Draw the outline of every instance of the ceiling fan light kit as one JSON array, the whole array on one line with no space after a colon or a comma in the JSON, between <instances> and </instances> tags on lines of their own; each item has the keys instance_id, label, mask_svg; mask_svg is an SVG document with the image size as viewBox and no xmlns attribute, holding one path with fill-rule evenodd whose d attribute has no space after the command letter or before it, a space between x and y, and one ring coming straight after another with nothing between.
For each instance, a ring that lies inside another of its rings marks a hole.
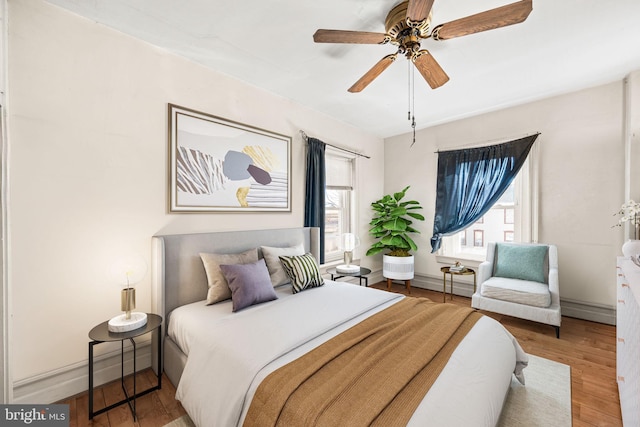
<instances>
[{"instance_id":1,"label":"ceiling fan light kit","mask_svg":"<svg viewBox=\"0 0 640 427\"><path fill-rule=\"evenodd\" d=\"M406 0L392 8L385 19L385 33L319 29L314 35L314 42L319 43L391 44L398 47L397 52L382 58L350 88L349 92L360 92L376 78L401 54L411 61L431 88L435 89L445 84L450 78L427 49L421 49L420 42L425 39L445 40L524 22L532 10L532 0L523 0L438 25L429 33L429 29L432 19L432 7L435 0Z\"/></svg>"}]
</instances>

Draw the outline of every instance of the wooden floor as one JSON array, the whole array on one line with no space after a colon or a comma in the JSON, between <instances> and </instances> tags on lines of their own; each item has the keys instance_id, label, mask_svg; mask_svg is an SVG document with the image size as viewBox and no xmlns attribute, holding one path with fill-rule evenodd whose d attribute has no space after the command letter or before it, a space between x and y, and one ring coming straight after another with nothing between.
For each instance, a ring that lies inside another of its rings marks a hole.
<instances>
[{"instance_id":1,"label":"wooden floor","mask_svg":"<svg viewBox=\"0 0 640 427\"><path fill-rule=\"evenodd\" d=\"M572 388L572 414L574 427L589 426L622 426L615 370L615 356L616 346L615 327L571 318L563 317L560 339L556 339L553 327L491 313L485 313L501 322L518 340L526 352L571 366ZM58 402L70 405L70 426L139 426L159 427L185 414L184 408L174 398L175 388L164 376L162 389L137 399L137 410L138 418L135 423L127 405L122 405L94 418L92 422L88 422L88 394L86 393ZM94 410L98 410L124 398L119 380L94 390ZM138 388L145 388L154 384L156 377L150 369L138 376ZM442 293L412 288L412 296L427 297L437 302L442 302ZM452 303L460 305L470 306L470 299L454 295ZM404 285L394 284L392 288L394 292L405 293ZM386 282L371 286L386 290Z\"/></svg>"}]
</instances>

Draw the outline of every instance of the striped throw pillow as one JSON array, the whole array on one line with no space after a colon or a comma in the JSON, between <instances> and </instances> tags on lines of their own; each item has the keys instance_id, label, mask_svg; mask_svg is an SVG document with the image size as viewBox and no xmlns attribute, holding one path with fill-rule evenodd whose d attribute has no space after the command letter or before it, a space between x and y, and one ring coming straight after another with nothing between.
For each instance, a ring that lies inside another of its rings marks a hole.
<instances>
[{"instance_id":1,"label":"striped throw pillow","mask_svg":"<svg viewBox=\"0 0 640 427\"><path fill-rule=\"evenodd\" d=\"M286 273L292 283L293 289L293 293L297 293L309 288L318 287L324 285L324 280L321 275L316 261L312 254L308 253L303 255L289 256L278 256Z\"/></svg>"}]
</instances>

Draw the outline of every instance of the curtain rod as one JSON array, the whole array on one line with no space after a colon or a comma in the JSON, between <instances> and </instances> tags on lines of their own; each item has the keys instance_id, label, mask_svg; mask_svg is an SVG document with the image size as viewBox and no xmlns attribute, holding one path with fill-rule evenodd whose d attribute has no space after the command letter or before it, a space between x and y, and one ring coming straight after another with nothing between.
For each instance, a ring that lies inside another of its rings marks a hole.
<instances>
[{"instance_id":1,"label":"curtain rod","mask_svg":"<svg viewBox=\"0 0 640 427\"><path fill-rule=\"evenodd\" d=\"M480 148L486 146L508 142L529 137L535 135L540 135L542 132L535 132L527 134L517 137L511 137L492 140L479 144L472 143L457 147L445 150L442 151L438 150L433 153L438 154L442 152L452 151L469 148Z\"/></svg>"},{"instance_id":2,"label":"curtain rod","mask_svg":"<svg viewBox=\"0 0 640 427\"><path fill-rule=\"evenodd\" d=\"M370 156L353 151L342 147L327 143L324 143L336 149L352 154L369 159L370 159ZM300 132L303 138L307 143L308 141L308 137L304 131L300 129Z\"/></svg>"}]
</instances>

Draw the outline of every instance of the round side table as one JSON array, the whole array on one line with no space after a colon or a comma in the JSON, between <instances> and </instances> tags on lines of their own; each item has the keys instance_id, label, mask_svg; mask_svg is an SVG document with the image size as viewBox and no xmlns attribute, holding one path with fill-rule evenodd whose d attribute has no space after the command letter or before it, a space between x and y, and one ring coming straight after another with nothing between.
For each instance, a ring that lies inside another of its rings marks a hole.
<instances>
[{"instance_id":1,"label":"round side table","mask_svg":"<svg viewBox=\"0 0 640 427\"><path fill-rule=\"evenodd\" d=\"M343 277L355 277L359 278L360 287L362 284L363 279L365 283L365 287L368 287L368 279L367 275L371 273L371 269L360 267L360 271L352 273L348 273L338 272L336 268L330 268L325 271L331 275L331 280L336 280Z\"/></svg>"},{"instance_id":2,"label":"round side table","mask_svg":"<svg viewBox=\"0 0 640 427\"><path fill-rule=\"evenodd\" d=\"M441 268L441 272L443 272L443 302L447 301L446 300L446 275L449 274L450 276L450 295L451 301L453 298L453 276L456 275L464 276L467 275L473 275L473 280L474 286L473 290L475 294L476 288L476 271L470 268L465 268L465 270L459 272L457 271L451 271L450 267L446 266Z\"/></svg>"},{"instance_id":3,"label":"round side table","mask_svg":"<svg viewBox=\"0 0 640 427\"><path fill-rule=\"evenodd\" d=\"M144 395L153 391L161 389L162 371L161 347L162 337L162 317L158 315L147 313L147 324L137 329L125 332L119 333L112 332L108 330L108 321L103 322L91 329L88 335L91 340L88 345L89 357L88 367L89 371L89 410L88 415L90 421L96 415L100 414L122 404L127 403L136 422L136 398ZM121 342L121 385L126 398L97 411L93 412L93 368L94 362L93 351L93 347L98 344L106 342ZM157 376L157 385L140 392L136 393L136 344L134 338L154 331L157 333L157 365L158 369ZM127 340L131 341L133 348L133 394L130 396L127 391L124 382L124 342Z\"/></svg>"}]
</instances>

